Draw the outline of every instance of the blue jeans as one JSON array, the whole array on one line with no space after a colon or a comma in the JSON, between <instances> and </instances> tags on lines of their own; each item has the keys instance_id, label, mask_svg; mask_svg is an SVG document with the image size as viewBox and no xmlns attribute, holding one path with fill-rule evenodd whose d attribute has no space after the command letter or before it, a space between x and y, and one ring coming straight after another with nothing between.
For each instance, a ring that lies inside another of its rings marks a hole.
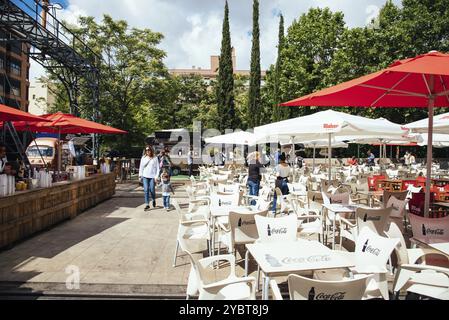
<instances>
[{"instance_id":1,"label":"blue jeans","mask_svg":"<svg viewBox=\"0 0 449 320\"><path fill-rule=\"evenodd\" d=\"M280 187L282 194L283 195L284 195L288 194L289 190L288 188L287 179L282 179ZM277 197L276 193L274 193L273 202L272 211L275 212L276 210L276 205Z\"/></svg>"},{"instance_id":2,"label":"blue jeans","mask_svg":"<svg viewBox=\"0 0 449 320\"><path fill-rule=\"evenodd\" d=\"M259 192L260 185L260 181L247 180L247 184L249 188L249 195L258 196ZM250 205L255 205L256 203L256 201L255 200L251 200Z\"/></svg>"},{"instance_id":3,"label":"blue jeans","mask_svg":"<svg viewBox=\"0 0 449 320\"><path fill-rule=\"evenodd\" d=\"M150 199L152 199L154 203L156 201L155 186L155 179L153 178L149 178L143 177L143 182L144 192L145 202L148 206Z\"/></svg>"},{"instance_id":4,"label":"blue jeans","mask_svg":"<svg viewBox=\"0 0 449 320\"><path fill-rule=\"evenodd\" d=\"M170 208L170 195L166 196L164 194L163 198L163 202L164 208Z\"/></svg>"}]
</instances>

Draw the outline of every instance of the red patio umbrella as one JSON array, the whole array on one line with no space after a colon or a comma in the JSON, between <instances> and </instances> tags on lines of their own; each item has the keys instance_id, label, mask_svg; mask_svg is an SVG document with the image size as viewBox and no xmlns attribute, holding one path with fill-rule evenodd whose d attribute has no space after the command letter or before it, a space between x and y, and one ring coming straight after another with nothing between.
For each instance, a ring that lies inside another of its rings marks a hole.
<instances>
[{"instance_id":1,"label":"red patio umbrella","mask_svg":"<svg viewBox=\"0 0 449 320\"><path fill-rule=\"evenodd\" d=\"M0 121L26 121L33 122L40 121L47 122L50 121L46 119L38 116L33 115L27 112L26 112L0 104Z\"/></svg>"},{"instance_id":2,"label":"red patio umbrella","mask_svg":"<svg viewBox=\"0 0 449 320\"><path fill-rule=\"evenodd\" d=\"M126 134L127 132L122 130L84 119L68 114L59 112L52 114L42 115L46 122L29 123L28 121L18 121L13 123L16 129L20 131L28 130L40 132L58 133L62 134L73 133L92 134L96 133L101 134Z\"/></svg>"},{"instance_id":3,"label":"red patio umbrella","mask_svg":"<svg viewBox=\"0 0 449 320\"><path fill-rule=\"evenodd\" d=\"M335 106L370 107L419 107L428 108L429 117L428 128L427 165L425 202L425 216L428 216L430 200L430 187L432 151L433 107L449 107L449 54L433 51L428 53L411 58L397 61L385 69L305 96L280 104L286 106Z\"/></svg>"}]
</instances>

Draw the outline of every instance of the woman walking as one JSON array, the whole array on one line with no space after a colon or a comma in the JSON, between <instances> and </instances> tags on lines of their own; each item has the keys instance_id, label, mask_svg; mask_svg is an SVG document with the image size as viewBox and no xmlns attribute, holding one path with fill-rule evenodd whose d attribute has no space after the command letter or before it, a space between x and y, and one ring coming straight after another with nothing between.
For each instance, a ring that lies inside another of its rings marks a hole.
<instances>
[{"instance_id":1,"label":"woman walking","mask_svg":"<svg viewBox=\"0 0 449 320\"><path fill-rule=\"evenodd\" d=\"M159 176L159 171L160 171L158 159L154 154L152 147L146 146L145 153L140 162L139 173L139 179L142 179L144 190L145 203L146 205L144 210L146 211L150 209L149 202L150 204L150 197L152 200L153 208L157 207L156 206L156 199L155 186Z\"/></svg>"}]
</instances>

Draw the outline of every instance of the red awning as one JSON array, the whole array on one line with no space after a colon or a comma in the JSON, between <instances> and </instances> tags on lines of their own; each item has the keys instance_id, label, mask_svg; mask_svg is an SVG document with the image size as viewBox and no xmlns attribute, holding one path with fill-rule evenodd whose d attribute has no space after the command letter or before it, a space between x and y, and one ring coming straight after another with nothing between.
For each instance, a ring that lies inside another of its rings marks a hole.
<instances>
[{"instance_id":1,"label":"red awning","mask_svg":"<svg viewBox=\"0 0 449 320\"><path fill-rule=\"evenodd\" d=\"M20 131L28 130L40 132L58 133L65 134L69 133L74 134L78 133L83 134L90 134L94 133L103 134L126 134L127 132L122 130L84 119L68 114L58 112L54 114L41 115L47 122L28 123L27 121L19 121L13 123L16 129Z\"/></svg>"},{"instance_id":2,"label":"red awning","mask_svg":"<svg viewBox=\"0 0 449 320\"><path fill-rule=\"evenodd\" d=\"M285 106L342 106L365 107L428 107L430 91L435 95L434 107L449 107L449 55L437 52L431 52L414 58L401 60L392 64L386 69L349 81L316 92L281 104ZM433 75L434 87L431 91L431 76Z\"/></svg>"},{"instance_id":3,"label":"red awning","mask_svg":"<svg viewBox=\"0 0 449 320\"><path fill-rule=\"evenodd\" d=\"M17 109L0 104L0 121L28 121L30 122L43 121L45 122L50 120L37 116L31 114Z\"/></svg>"}]
</instances>

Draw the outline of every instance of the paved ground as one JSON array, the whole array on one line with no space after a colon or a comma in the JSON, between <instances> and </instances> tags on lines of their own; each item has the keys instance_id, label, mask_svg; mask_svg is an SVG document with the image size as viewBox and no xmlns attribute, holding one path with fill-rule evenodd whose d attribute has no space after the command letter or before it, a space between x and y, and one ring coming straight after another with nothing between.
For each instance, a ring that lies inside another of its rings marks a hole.
<instances>
[{"instance_id":1,"label":"paved ground","mask_svg":"<svg viewBox=\"0 0 449 320\"><path fill-rule=\"evenodd\" d=\"M14 287L13 283L24 287L23 283L32 288L38 287L46 292L63 290L67 281L74 271L79 270L80 290L109 292L112 288L106 285L113 285L116 292L125 292L129 290L139 293L149 293L156 294L158 289L160 293L184 295L190 266L189 260L181 254L178 259L176 268L172 267L178 221L176 210L166 212L162 207L162 198L157 199L157 208L144 213L143 192L136 184L119 184L113 198L89 210L72 220L64 222L21 243L8 250L0 252L0 283L7 287ZM187 196L182 187L178 187L175 194L182 206L187 204ZM199 256L206 252L206 242L198 244ZM228 271L224 268L211 274L211 282L218 275Z\"/></svg>"},{"instance_id":2,"label":"paved ground","mask_svg":"<svg viewBox=\"0 0 449 320\"><path fill-rule=\"evenodd\" d=\"M157 200L158 208L144 213L142 189L135 184L119 184L113 198L89 210L72 220L66 221L23 242L6 251L0 252L0 295L7 296L24 293L44 293L48 296L64 294L86 296L94 294L107 297L111 295L129 296L134 298L145 297L184 297L190 264L186 256L179 255L176 268L172 267L178 221L176 210L166 212L162 207L162 198ZM211 270L209 277L210 281L223 277L230 269L224 266L217 270ZM183 206L187 205L187 196L181 186L175 187L175 196ZM76 277L76 270L79 270L80 288L68 291L66 284ZM198 258L206 254L206 241L197 244ZM237 268L237 275L243 275L243 260ZM251 275L255 275L255 265L250 265Z\"/></svg>"}]
</instances>

